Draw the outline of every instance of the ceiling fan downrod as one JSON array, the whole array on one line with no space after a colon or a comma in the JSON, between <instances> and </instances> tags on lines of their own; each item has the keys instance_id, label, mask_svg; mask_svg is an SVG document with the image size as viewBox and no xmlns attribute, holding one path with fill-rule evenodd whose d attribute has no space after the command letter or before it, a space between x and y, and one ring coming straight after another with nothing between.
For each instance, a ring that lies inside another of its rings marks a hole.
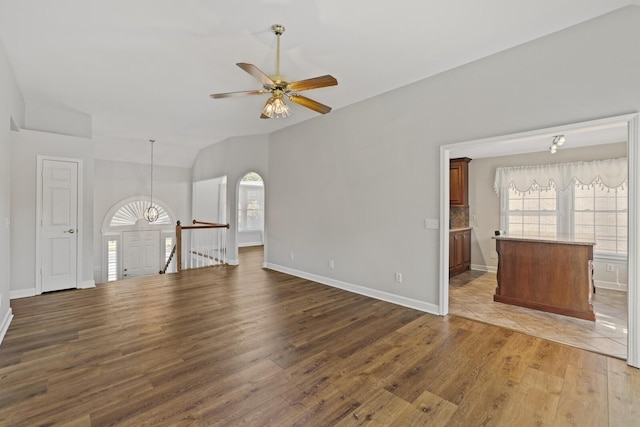
<instances>
[{"instance_id":1,"label":"ceiling fan downrod","mask_svg":"<svg viewBox=\"0 0 640 427\"><path fill-rule=\"evenodd\" d=\"M273 25L272 26L272 30L275 34L277 37L276 63L276 75L278 80L281 80L280 75L280 36L284 33L285 29L284 25L279 24L275 24Z\"/></svg>"}]
</instances>

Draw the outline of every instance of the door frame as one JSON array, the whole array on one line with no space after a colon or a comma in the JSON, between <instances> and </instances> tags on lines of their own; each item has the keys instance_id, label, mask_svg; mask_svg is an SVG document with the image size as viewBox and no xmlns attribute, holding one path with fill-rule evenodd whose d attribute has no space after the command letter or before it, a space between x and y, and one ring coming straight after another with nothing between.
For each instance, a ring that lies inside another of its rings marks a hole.
<instances>
[{"instance_id":1,"label":"door frame","mask_svg":"<svg viewBox=\"0 0 640 427\"><path fill-rule=\"evenodd\" d=\"M640 225L637 220L640 216L640 174L638 170L640 166L640 112L618 116L564 125L507 135L444 145L440 146L440 183L441 187L440 196L440 254L448 254L449 246L449 161L453 151L457 157L464 148L468 148L496 144L503 144L508 141L545 134L558 134L564 131L613 123L627 122L628 132L627 147L628 169L628 300L628 329L627 364L636 367L640 367L640 292ZM449 263L448 256L443 255L440 260L439 277L439 315L447 315L449 307L449 282L448 271Z\"/></svg>"},{"instance_id":2,"label":"door frame","mask_svg":"<svg viewBox=\"0 0 640 427\"><path fill-rule=\"evenodd\" d=\"M82 281L83 251L82 252L84 231L83 222L83 159L41 155L37 155L36 180L36 219L35 226L36 230L35 253L35 295L42 294L42 284L41 265L42 261L41 242L42 203L43 191L42 187L43 171L43 160L55 161L71 162L77 164L77 178L78 182L77 191L77 229L76 252L76 282L75 287L80 289Z\"/></svg>"}]
</instances>

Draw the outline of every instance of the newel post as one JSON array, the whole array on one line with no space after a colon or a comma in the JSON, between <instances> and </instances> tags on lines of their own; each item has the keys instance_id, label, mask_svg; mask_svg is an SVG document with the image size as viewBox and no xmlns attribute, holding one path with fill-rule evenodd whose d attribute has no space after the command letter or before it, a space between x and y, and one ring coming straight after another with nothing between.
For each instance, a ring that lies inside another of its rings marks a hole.
<instances>
[{"instance_id":1,"label":"newel post","mask_svg":"<svg viewBox=\"0 0 640 427\"><path fill-rule=\"evenodd\" d=\"M182 227L180 221L177 221L176 230L176 252L177 258L176 260L177 272L180 272L182 269L182 235L181 237Z\"/></svg>"}]
</instances>

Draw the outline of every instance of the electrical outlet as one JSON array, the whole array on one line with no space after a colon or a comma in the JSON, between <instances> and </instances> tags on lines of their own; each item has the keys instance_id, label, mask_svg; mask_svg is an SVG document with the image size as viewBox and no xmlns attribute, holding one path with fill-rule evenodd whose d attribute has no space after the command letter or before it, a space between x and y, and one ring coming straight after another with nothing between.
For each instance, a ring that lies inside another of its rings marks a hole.
<instances>
[{"instance_id":1,"label":"electrical outlet","mask_svg":"<svg viewBox=\"0 0 640 427\"><path fill-rule=\"evenodd\" d=\"M496 251L492 251L490 254L491 259L498 259L498 253Z\"/></svg>"},{"instance_id":2,"label":"electrical outlet","mask_svg":"<svg viewBox=\"0 0 640 427\"><path fill-rule=\"evenodd\" d=\"M335 265L334 260L329 260L329 267L332 269L334 269Z\"/></svg>"},{"instance_id":3,"label":"electrical outlet","mask_svg":"<svg viewBox=\"0 0 640 427\"><path fill-rule=\"evenodd\" d=\"M396 272L395 275L395 282L400 283L402 283L403 280L402 273Z\"/></svg>"},{"instance_id":4,"label":"electrical outlet","mask_svg":"<svg viewBox=\"0 0 640 427\"><path fill-rule=\"evenodd\" d=\"M606 263L606 271L609 272L614 272L614 265L611 263Z\"/></svg>"},{"instance_id":5,"label":"electrical outlet","mask_svg":"<svg viewBox=\"0 0 640 427\"><path fill-rule=\"evenodd\" d=\"M294 260L294 253L292 252L290 252L290 259L293 260Z\"/></svg>"},{"instance_id":6,"label":"electrical outlet","mask_svg":"<svg viewBox=\"0 0 640 427\"><path fill-rule=\"evenodd\" d=\"M439 227L439 223L438 219L425 219L424 225L425 229L438 229Z\"/></svg>"}]
</instances>

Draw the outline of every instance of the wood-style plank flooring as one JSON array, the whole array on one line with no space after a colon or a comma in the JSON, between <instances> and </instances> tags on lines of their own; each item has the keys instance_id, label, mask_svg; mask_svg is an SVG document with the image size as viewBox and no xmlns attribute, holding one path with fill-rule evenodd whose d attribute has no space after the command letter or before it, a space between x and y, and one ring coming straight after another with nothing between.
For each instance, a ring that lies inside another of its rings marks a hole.
<instances>
[{"instance_id":1,"label":"wood-style plank flooring","mask_svg":"<svg viewBox=\"0 0 640 427\"><path fill-rule=\"evenodd\" d=\"M450 279L449 312L452 314L504 327L535 336L626 360L628 335L627 296L626 292L599 288L592 298L596 320L590 321L493 301L496 285L496 274L477 271L467 271Z\"/></svg>"},{"instance_id":2,"label":"wood-style plank flooring","mask_svg":"<svg viewBox=\"0 0 640 427\"><path fill-rule=\"evenodd\" d=\"M383 425L478 426L482 425L515 426L535 425L620 426L640 425L640 370L628 367L623 361L456 316L438 317L261 268L261 248L242 251L240 267L223 266L99 285L96 289L65 291L12 301L15 317L0 348L0 426L62 425L67 426L188 426L227 425L284 426Z\"/></svg>"}]
</instances>

